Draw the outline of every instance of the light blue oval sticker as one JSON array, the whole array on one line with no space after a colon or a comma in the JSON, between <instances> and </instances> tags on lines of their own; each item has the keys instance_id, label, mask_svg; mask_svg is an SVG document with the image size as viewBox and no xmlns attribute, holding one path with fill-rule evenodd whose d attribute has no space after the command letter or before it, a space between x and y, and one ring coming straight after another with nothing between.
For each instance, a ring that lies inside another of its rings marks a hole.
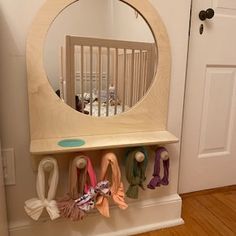
<instances>
[{"instance_id":1,"label":"light blue oval sticker","mask_svg":"<svg viewBox=\"0 0 236 236\"><path fill-rule=\"evenodd\" d=\"M79 147L84 145L85 143L85 141L81 139L64 139L66 140L62 140L58 142L58 145L62 147Z\"/></svg>"}]
</instances>

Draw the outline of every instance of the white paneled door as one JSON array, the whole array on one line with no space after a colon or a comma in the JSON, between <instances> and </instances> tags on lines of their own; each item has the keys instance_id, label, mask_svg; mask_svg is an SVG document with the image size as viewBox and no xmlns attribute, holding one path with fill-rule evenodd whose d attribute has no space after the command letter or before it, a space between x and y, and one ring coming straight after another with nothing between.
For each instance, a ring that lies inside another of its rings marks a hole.
<instances>
[{"instance_id":1,"label":"white paneled door","mask_svg":"<svg viewBox=\"0 0 236 236\"><path fill-rule=\"evenodd\" d=\"M181 160L180 181L180 192L182 193L236 184L236 96L236 0L193 0L192 11L192 20L190 34L190 41L187 82L185 101L183 136ZM211 7L215 12L214 17L211 10L205 11ZM198 17L201 11L202 20Z\"/></svg>"},{"instance_id":2,"label":"white paneled door","mask_svg":"<svg viewBox=\"0 0 236 236\"><path fill-rule=\"evenodd\" d=\"M1 147L1 143L0 146L0 236L7 236L8 234L7 219L6 214L6 210L5 193L4 188L3 173L2 164Z\"/></svg>"}]
</instances>

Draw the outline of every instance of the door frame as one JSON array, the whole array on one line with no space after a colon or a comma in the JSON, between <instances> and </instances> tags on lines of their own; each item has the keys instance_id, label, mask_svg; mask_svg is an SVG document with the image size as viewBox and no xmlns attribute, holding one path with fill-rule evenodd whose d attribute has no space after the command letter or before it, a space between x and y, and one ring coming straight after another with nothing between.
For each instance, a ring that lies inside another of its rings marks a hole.
<instances>
[{"instance_id":1,"label":"door frame","mask_svg":"<svg viewBox=\"0 0 236 236\"><path fill-rule=\"evenodd\" d=\"M180 177L182 165L181 166L182 160L183 140L184 119L186 108L186 93L187 87L188 73L189 63L190 45L190 39L191 29L192 19L193 1L195 0L191 0L190 7L189 20L188 37L187 54L186 62L185 77L185 84L183 101L182 118L181 132L180 143L180 152L179 157L180 155L179 162L179 169L178 186L178 193L181 194L180 187Z\"/></svg>"},{"instance_id":2,"label":"door frame","mask_svg":"<svg viewBox=\"0 0 236 236\"><path fill-rule=\"evenodd\" d=\"M181 172L183 169L183 149L185 144L183 142L183 138L185 122L186 108L186 104L187 98L186 100L187 92L187 87L189 79L189 69L191 61L190 60L191 42L191 35L192 27L193 23L192 20L196 20L192 17L196 17L192 15L194 4L196 0L191 0L190 12L189 25L188 44L187 54L186 69L185 83L184 96L183 108L182 119L181 135L180 140L181 140L180 147L180 151L179 170L179 174L178 189L178 193L187 193L190 191L182 191L183 187L181 187L181 180L180 175L181 177ZM186 130L186 127L185 128ZM201 192L201 189L200 190Z\"/></svg>"}]
</instances>

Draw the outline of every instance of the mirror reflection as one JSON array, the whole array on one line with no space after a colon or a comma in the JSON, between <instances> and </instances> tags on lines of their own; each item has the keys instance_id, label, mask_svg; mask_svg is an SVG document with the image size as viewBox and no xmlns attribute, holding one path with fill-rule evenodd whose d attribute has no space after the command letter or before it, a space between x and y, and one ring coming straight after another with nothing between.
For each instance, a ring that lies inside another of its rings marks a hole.
<instances>
[{"instance_id":1,"label":"mirror reflection","mask_svg":"<svg viewBox=\"0 0 236 236\"><path fill-rule=\"evenodd\" d=\"M79 0L60 13L51 26L45 41L44 56L44 62L46 71L50 84L57 95L67 104L78 111L87 115L99 117L113 116L129 110L144 96L152 83L157 65L157 49L153 35L149 27L143 18L132 8L126 4L118 0Z\"/></svg>"}]
</instances>

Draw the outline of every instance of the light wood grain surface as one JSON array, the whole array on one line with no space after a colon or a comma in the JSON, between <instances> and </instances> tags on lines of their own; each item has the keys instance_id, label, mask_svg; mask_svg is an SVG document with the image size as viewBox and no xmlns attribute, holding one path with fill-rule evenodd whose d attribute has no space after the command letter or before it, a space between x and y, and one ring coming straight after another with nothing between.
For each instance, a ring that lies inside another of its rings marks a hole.
<instances>
[{"instance_id":1,"label":"light wood grain surface","mask_svg":"<svg viewBox=\"0 0 236 236\"><path fill-rule=\"evenodd\" d=\"M62 139L49 139L35 140L31 141L31 145L30 150L32 154L37 155L47 154L54 153L58 153L73 152L89 150L96 150L110 148L115 148L130 147L140 145L140 146L151 145L155 145L168 144L178 142L178 139L173 135L167 131L159 131L155 132L147 132L131 133L111 135L97 135L95 139L94 136L87 136L71 137L74 139L81 139L85 141L84 145L80 147L74 147L64 148L59 146L58 143Z\"/></svg>"},{"instance_id":2,"label":"light wood grain surface","mask_svg":"<svg viewBox=\"0 0 236 236\"><path fill-rule=\"evenodd\" d=\"M169 86L171 62L169 40L166 30L161 18L149 1L135 0L122 0L136 9L146 20L150 26L157 41L158 51L158 64L157 73L153 84L145 97L130 110L120 115L108 118L101 118L89 117L78 112L68 106L59 99L51 87L48 81L44 66L43 55L44 41L50 26L53 21L60 12L76 0L47 0L35 18L28 36L27 45L27 64L28 84L30 123L31 140L51 139L64 138L83 136L94 136L95 140L97 135L105 135L120 134L142 132L165 131L166 129L168 110Z\"/></svg>"}]
</instances>

